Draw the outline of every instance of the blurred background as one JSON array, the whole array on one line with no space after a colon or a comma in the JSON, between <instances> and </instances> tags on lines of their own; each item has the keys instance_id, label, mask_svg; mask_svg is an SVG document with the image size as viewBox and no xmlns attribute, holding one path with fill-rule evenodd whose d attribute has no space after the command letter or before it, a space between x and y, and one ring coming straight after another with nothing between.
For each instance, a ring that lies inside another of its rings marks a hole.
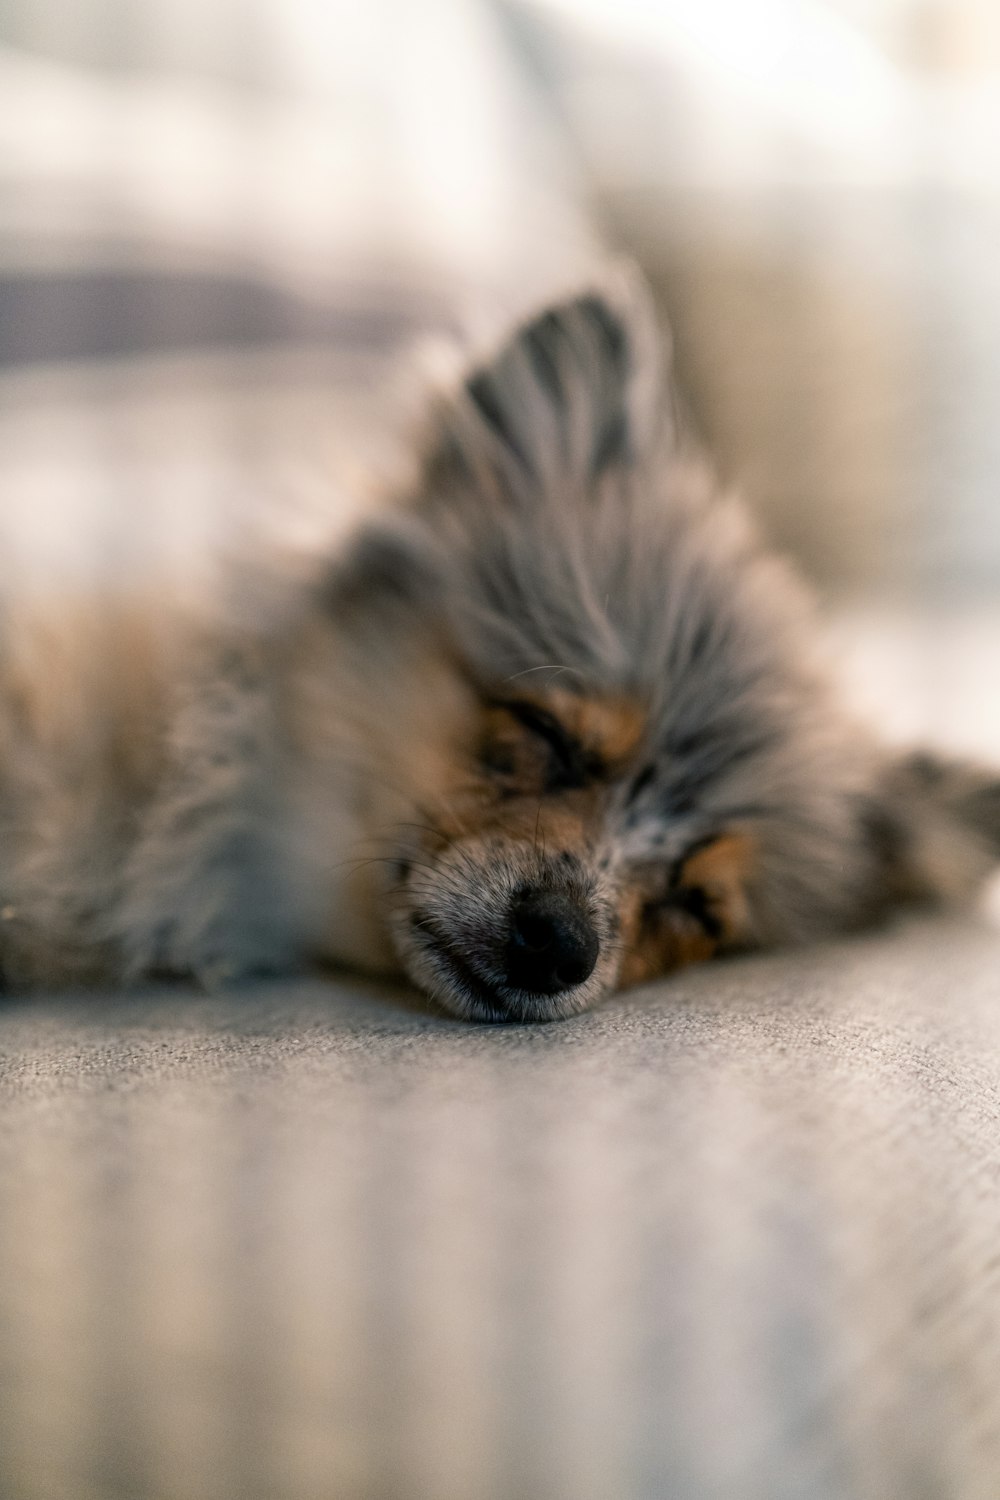
<instances>
[{"instance_id":1,"label":"blurred background","mask_svg":"<svg viewBox=\"0 0 1000 1500\"><path fill-rule=\"evenodd\" d=\"M830 598L916 617L991 604L1000 578L1000 12L991 0L368 0L7 0L0 29L0 528L9 577L54 579L81 563L122 578L149 560L189 574L210 545L267 516L280 527L306 513L343 523L364 491L357 477L388 454L401 429L409 352L429 333L491 329L576 280L609 249L636 257L652 280L674 333L679 378L725 477L743 486L777 543L796 555Z\"/></svg>"},{"instance_id":2,"label":"blurred background","mask_svg":"<svg viewBox=\"0 0 1000 1500\"><path fill-rule=\"evenodd\" d=\"M680 377L725 475L743 485L774 535L833 596L926 603L994 597L1000 572L997 478L1000 469L1000 12L992 0L419 0L7 0L0 53L0 526L20 569L68 561L70 540L120 570L144 548L184 557L193 534L232 524L233 506L277 505L297 486L345 505L352 469L394 432L399 356L424 332L498 323L577 278L607 248L632 254L652 277L674 331Z\"/></svg>"}]
</instances>

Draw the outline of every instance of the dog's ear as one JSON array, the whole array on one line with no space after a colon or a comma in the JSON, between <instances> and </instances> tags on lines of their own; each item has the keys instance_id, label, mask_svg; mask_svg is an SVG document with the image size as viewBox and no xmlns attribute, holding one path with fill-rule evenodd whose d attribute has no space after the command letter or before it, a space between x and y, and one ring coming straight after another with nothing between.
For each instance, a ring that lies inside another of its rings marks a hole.
<instances>
[{"instance_id":1,"label":"dog's ear","mask_svg":"<svg viewBox=\"0 0 1000 1500\"><path fill-rule=\"evenodd\" d=\"M971 898L1000 862L1000 774L941 755L921 752L908 755L890 765L864 814L865 831L874 855L879 888L889 900L962 901Z\"/></svg>"},{"instance_id":2,"label":"dog's ear","mask_svg":"<svg viewBox=\"0 0 1000 1500\"><path fill-rule=\"evenodd\" d=\"M663 393L664 336L653 311L649 295L637 274L618 267L602 283L542 312L520 326L492 358L475 366L465 378L458 397L445 417L444 456L460 460L476 477L498 478L509 492L591 485L612 465L639 459L653 438L668 438L672 418Z\"/></svg>"}]
</instances>

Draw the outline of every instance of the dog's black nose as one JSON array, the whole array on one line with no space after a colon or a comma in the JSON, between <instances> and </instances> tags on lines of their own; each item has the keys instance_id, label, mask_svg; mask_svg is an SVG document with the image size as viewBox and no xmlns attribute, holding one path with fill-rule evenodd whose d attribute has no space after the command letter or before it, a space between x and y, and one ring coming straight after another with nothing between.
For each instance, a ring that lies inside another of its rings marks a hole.
<instances>
[{"instance_id":1,"label":"dog's black nose","mask_svg":"<svg viewBox=\"0 0 1000 1500\"><path fill-rule=\"evenodd\" d=\"M511 987L538 994L554 994L581 984L592 974L599 952L599 940L586 911L569 895L551 891L531 891L520 897L512 909L510 935L505 954L506 978Z\"/></svg>"}]
</instances>

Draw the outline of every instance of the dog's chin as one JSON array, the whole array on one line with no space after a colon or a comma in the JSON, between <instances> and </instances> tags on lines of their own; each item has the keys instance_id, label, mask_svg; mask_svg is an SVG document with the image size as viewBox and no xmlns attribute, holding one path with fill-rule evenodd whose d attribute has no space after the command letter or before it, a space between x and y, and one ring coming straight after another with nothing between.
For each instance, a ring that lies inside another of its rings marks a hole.
<instances>
[{"instance_id":1,"label":"dog's chin","mask_svg":"<svg viewBox=\"0 0 1000 1500\"><path fill-rule=\"evenodd\" d=\"M555 995L536 994L493 983L481 976L462 954L439 938L426 936L407 953L403 963L412 981L446 1010L462 1019L489 1024L536 1024L566 1019L589 1009L598 996L590 984Z\"/></svg>"}]
</instances>

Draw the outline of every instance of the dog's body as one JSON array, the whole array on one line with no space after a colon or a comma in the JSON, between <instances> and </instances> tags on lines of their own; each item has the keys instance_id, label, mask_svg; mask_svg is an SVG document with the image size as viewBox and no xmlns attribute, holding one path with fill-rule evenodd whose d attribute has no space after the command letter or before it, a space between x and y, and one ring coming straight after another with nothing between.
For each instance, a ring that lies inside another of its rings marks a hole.
<instances>
[{"instance_id":1,"label":"dog's body","mask_svg":"<svg viewBox=\"0 0 1000 1500\"><path fill-rule=\"evenodd\" d=\"M967 899L1000 854L1000 783L985 774L920 757L899 764L843 714L813 659L808 603L786 569L762 550L737 502L718 495L707 464L676 435L656 335L640 289L622 276L529 322L435 414L417 480L264 626L205 633L144 602L61 608L60 618L7 615L0 667L0 960L8 983L49 984L180 972L212 982L316 959L405 973L456 1013L482 1018L545 1019L582 1010L606 991L718 951L790 942L860 927L903 898Z\"/></svg>"}]
</instances>

